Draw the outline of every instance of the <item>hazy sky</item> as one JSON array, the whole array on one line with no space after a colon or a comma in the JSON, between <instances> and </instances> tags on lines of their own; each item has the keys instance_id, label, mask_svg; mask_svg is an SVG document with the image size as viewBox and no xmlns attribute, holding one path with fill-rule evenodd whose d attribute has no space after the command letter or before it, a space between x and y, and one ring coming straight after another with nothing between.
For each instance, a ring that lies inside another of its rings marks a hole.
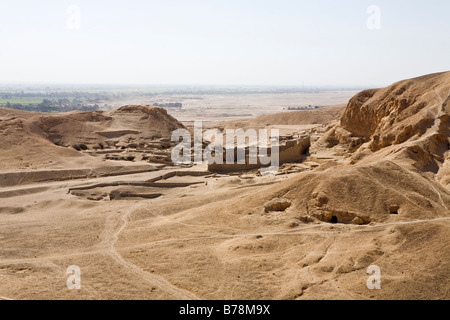
<instances>
[{"instance_id":1,"label":"hazy sky","mask_svg":"<svg viewBox=\"0 0 450 320\"><path fill-rule=\"evenodd\" d=\"M387 85L395 81L424 74L450 70L450 0L369 0L291 0L205 0L201 1L179 0L139 0L107 1L55 0L5 1L0 2L0 82L102 83L123 84L288 85L312 86L329 85L346 86ZM368 13L369 6L377 6ZM379 8L379 21L376 8Z\"/></svg>"}]
</instances>

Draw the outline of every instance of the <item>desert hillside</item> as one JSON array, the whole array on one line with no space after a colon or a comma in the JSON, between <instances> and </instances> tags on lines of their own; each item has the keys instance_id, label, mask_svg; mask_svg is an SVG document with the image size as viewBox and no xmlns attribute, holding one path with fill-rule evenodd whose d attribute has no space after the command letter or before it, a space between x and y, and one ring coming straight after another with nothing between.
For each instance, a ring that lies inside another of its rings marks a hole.
<instances>
[{"instance_id":1,"label":"desert hillside","mask_svg":"<svg viewBox=\"0 0 450 320\"><path fill-rule=\"evenodd\" d=\"M173 130L185 127L168 113L165 109L153 106L133 105L128 105L112 111L104 111L57 113L53 114L22 111L4 108L0 108L0 134L2 138L3 151L0 156L2 172L18 173L17 177L21 176L19 172L29 172L28 176L33 180L31 173L41 170L65 170L65 174L61 171L56 179L63 179L70 176L85 176L85 170L96 170L100 173L105 172L120 171L127 161L138 159L146 160L153 163L168 162L170 154L165 151L172 145L170 138ZM42 179L51 178L48 173L41 173ZM7 178L0 174L0 182ZM152 167L143 165L140 170ZM124 172L130 171L124 167Z\"/></svg>"},{"instance_id":2,"label":"desert hillside","mask_svg":"<svg viewBox=\"0 0 450 320\"><path fill-rule=\"evenodd\" d=\"M363 91L350 100L339 123L328 130L317 143L316 150L323 148L344 150L345 159L341 165L320 172L323 185L333 185L326 180L340 174L339 180L347 182L346 191L337 191L340 197L330 197L345 202L347 211L356 206L361 206L357 212L381 216L390 212L389 207L396 208L398 213L417 218L430 215L445 216L449 214L448 163L449 152L450 112L450 73L446 72L399 82L383 89Z\"/></svg>"},{"instance_id":3,"label":"desert hillside","mask_svg":"<svg viewBox=\"0 0 450 320\"><path fill-rule=\"evenodd\" d=\"M286 134L310 135L312 144L301 162L283 164L277 175L261 176L258 170L220 174L208 172L206 165L176 166L166 159L172 146L167 140L171 131L183 125L160 108L141 106L126 106L113 111L48 115L0 109L1 136L5 146L0 174L0 299L352 299L449 299L450 239L450 156L449 145L450 115L450 71L398 82L385 88L366 90L356 95L344 106L263 116L251 120L221 123L219 128L278 128ZM66 269L72 265L80 266L82 274L82 290L68 290ZM381 269L381 290L369 290L367 268L374 265Z\"/></svg>"},{"instance_id":4,"label":"desert hillside","mask_svg":"<svg viewBox=\"0 0 450 320\"><path fill-rule=\"evenodd\" d=\"M310 110L301 110L278 113L274 114L264 115L251 119L239 121L233 121L225 122L224 127L227 128L235 128L262 127L270 125L288 125L292 126L299 125L307 125L326 124L340 118L345 109L346 105L336 105Z\"/></svg>"}]
</instances>

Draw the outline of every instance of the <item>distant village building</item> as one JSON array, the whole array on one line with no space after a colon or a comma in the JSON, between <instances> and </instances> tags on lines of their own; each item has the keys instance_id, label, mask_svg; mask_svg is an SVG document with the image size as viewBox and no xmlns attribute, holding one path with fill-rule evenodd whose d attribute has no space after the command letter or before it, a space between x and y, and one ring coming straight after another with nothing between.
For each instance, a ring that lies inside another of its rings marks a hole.
<instances>
[{"instance_id":1,"label":"distant village building","mask_svg":"<svg viewBox=\"0 0 450 320\"><path fill-rule=\"evenodd\" d=\"M307 106L302 106L292 107L288 107L288 110L306 110L317 109L321 107L316 105L316 106L309 105Z\"/></svg>"},{"instance_id":2,"label":"distant village building","mask_svg":"<svg viewBox=\"0 0 450 320\"><path fill-rule=\"evenodd\" d=\"M152 105L164 108L182 108L182 103L155 103Z\"/></svg>"}]
</instances>

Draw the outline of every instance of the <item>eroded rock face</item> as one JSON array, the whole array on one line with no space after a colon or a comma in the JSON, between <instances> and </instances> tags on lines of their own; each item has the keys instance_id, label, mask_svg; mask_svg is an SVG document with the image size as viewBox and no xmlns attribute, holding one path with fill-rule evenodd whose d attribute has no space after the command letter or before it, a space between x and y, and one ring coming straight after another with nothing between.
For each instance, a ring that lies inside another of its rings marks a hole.
<instances>
[{"instance_id":1,"label":"eroded rock face","mask_svg":"<svg viewBox=\"0 0 450 320\"><path fill-rule=\"evenodd\" d=\"M371 105L369 100L380 90L374 89L370 90L365 90L354 96L349 102L341 119L341 127L358 136L365 137L371 136L374 132L381 117L377 113L377 111Z\"/></svg>"},{"instance_id":2,"label":"eroded rock face","mask_svg":"<svg viewBox=\"0 0 450 320\"><path fill-rule=\"evenodd\" d=\"M339 165L328 167L321 165L322 169L300 175L287 186L283 192L274 192L274 196L290 199L292 203L287 213L298 213L297 218L302 222L309 216L323 222L353 224L361 224L376 223L398 218L425 219L450 215L450 172L449 168L450 150L450 72L446 72L398 82L386 88L363 91L350 100L339 124L332 125L316 143L322 148L346 149L348 158Z\"/></svg>"},{"instance_id":3,"label":"eroded rock face","mask_svg":"<svg viewBox=\"0 0 450 320\"><path fill-rule=\"evenodd\" d=\"M450 95L450 72L429 75L418 78L401 81L383 89L364 90L350 100L340 122L340 127L346 130L356 137L360 137L370 141L369 148L374 152L391 145L397 145L407 141L416 139L432 132L448 138L450 121L450 107L449 103Z\"/></svg>"},{"instance_id":4,"label":"eroded rock face","mask_svg":"<svg viewBox=\"0 0 450 320\"><path fill-rule=\"evenodd\" d=\"M381 89L363 91L350 100L339 124L322 139L326 142L334 144L338 143L344 145L354 153L351 155L352 163L360 163L376 157L388 158L393 161L413 168L418 172L425 172L435 175L435 179L448 189L450 179L448 167L450 141L450 71L397 82L391 86Z\"/></svg>"}]
</instances>

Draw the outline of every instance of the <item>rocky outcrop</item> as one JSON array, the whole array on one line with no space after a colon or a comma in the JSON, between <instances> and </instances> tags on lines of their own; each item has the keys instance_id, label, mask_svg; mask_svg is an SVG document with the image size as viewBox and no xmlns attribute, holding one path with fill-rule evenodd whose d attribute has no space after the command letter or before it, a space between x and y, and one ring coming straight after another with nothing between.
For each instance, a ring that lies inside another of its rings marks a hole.
<instances>
[{"instance_id":1,"label":"rocky outcrop","mask_svg":"<svg viewBox=\"0 0 450 320\"><path fill-rule=\"evenodd\" d=\"M339 124L332 125L318 142L325 149L338 148L347 150L346 160L339 164L318 167L314 172L302 174L295 178L281 190L274 190L266 198L285 198L292 202L289 212L293 214L297 211L299 220L316 219L322 221L336 223L367 224L373 222L389 221L396 218L423 219L450 216L450 149L450 72L446 72L398 82L386 88L362 91L350 100ZM265 202L260 201L263 208Z\"/></svg>"},{"instance_id":2,"label":"rocky outcrop","mask_svg":"<svg viewBox=\"0 0 450 320\"><path fill-rule=\"evenodd\" d=\"M436 135L433 139L445 144L449 135L450 121L450 72L429 75L413 79L401 81L383 89L366 90L358 94L350 100L340 122L341 128L350 132L352 136L361 138L369 143L367 147L374 152L391 145L398 145L408 141L418 140L423 137L429 137Z\"/></svg>"},{"instance_id":3,"label":"rocky outcrop","mask_svg":"<svg viewBox=\"0 0 450 320\"><path fill-rule=\"evenodd\" d=\"M142 145L153 140L162 138L170 139L171 133L178 128L185 128L182 124L167 113L165 109L153 106L141 105L126 105L116 110L105 112L100 111L88 112L74 112L66 114L47 115L39 117L34 124L41 129L44 136L56 145L63 146L76 146L85 145L88 149L117 146L120 147L126 147L129 145Z\"/></svg>"}]
</instances>

